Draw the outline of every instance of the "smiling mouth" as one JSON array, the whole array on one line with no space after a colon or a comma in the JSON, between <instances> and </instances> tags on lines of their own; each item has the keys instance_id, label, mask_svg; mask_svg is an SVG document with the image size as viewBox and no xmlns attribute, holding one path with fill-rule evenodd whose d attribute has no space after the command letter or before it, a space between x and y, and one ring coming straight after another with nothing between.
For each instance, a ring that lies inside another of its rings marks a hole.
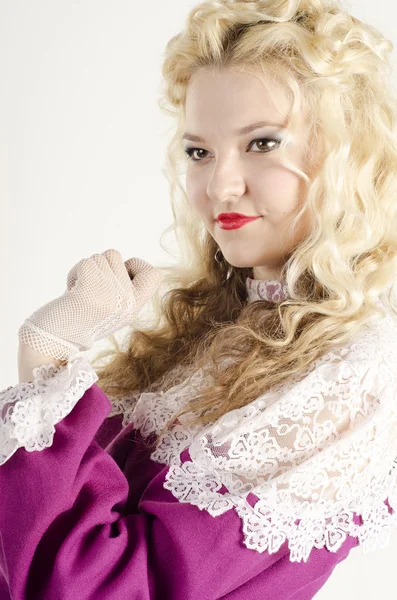
<instances>
[{"instance_id":1,"label":"smiling mouth","mask_svg":"<svg viewBox=\"0 0 397 600\"><path fill-rule=\"evenodd\" d=\"M218 225L221 229L226 230L236 229L241 227L258 219L262 217L250 217L252 218L228 219L222 220L217 222Z\"/></svg>"},{"instance_id":2,"label":"smiling mouth","mask_svg":"<svg viewBox=\"0 0 397 600\"><path fill-rule=\"evenodd\" d=\"M222 213L218 216L216 220L221 221L229 220L248 219L258 218L261 216L259 215L252 215L254 216L242 214L240 213L231 212L229 213Z\"/></svg>"}]
</instances>

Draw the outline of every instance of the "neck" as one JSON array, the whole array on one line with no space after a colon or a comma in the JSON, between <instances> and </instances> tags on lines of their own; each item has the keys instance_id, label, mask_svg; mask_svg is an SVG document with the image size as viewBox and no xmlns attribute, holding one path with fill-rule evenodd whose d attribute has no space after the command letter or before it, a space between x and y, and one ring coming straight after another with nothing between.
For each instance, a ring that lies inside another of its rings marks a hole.
<instances>
[{"instance_id":1,"label":"neck","mask_svg":"<svg viewBox=\"0 0 397 600\"><path fill-rule=\"evenodd\" d=\"M282 268L276 268L272 269L267 267L253 267L253 279L263 280L277 280L277 281L281 279L281 274Z\"/></svg>"}]
</instances>

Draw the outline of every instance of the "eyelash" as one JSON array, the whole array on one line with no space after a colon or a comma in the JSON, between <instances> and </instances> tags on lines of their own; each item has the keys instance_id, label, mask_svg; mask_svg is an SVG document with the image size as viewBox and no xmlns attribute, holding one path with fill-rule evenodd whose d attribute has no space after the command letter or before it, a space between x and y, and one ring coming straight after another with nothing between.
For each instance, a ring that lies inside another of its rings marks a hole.
<instances>
[{"instance_id":1,"label":"eyelash","mask_svg":"<svg viewBox=\"0 0 397 600\"><path fill-rule=\"evenodd\" d=\"M203 159L195 159L192 157L193 153L197 150L203 150L203 149L195 147L188 147L184 150L187 155L188 155L188 159L195 163L202 162ZM272 141L276 142L277 145L274 147L276 148L281 144L281 140L276 139L272 138L259 138L252 140L253 141L249 144L249 148L250 148L257 142L265 141L266 142ZM256 152L256 153L261 154L265 154L269 152L274 149L273 147L271 150L263 151ZM206 152L205 149L204 152Z\"/></svg>"}]
</instances>

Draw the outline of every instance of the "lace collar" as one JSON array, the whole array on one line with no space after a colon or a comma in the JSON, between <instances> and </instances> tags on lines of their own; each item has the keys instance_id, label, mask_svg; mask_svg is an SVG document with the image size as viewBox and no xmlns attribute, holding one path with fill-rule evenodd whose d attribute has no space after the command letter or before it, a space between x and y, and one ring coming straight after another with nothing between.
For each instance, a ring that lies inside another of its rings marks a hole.
<instances>
[{"instance_id":1,"label":"lace collar","mask_svg":"<svg viewBox=\"0 0 397 600\"><path fill-rule=\"evenodd\" d=\"M268 279L264 280L247 277L246 280L246 284L248 296L248 303L250 303L259 300L266 300L276 302L281 302L287 298L288 298L288 292L287 285L284 280L276 280Z\"/></svg>"}]
</instances>

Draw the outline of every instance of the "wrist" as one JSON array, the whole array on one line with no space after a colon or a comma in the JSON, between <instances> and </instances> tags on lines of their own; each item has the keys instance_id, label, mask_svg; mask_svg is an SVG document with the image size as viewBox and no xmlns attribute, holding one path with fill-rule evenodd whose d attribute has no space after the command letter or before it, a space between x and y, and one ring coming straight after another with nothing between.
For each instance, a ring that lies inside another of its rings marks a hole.
<instances>
[{"instance_id":1,"label":"wrist","mask_svg":"<svg viewBox=\"0 0 397 600\"><path fill-rule=\"evenodd\" d=\"M18 369L19 383L33 381L33 369L40 366L52 363L57 367L68 362L66 361L62 361L40 353L24 343L20 342L18 350Z\"/></svg>"}]
</instances>

